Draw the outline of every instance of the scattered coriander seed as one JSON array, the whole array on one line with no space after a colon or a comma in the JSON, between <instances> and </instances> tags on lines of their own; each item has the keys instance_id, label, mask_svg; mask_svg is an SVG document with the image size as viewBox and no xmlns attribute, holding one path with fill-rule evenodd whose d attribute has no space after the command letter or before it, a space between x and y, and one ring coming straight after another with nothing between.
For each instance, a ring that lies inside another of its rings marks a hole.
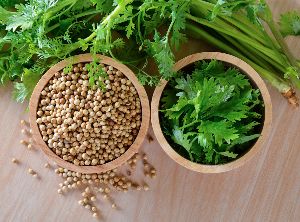
<instances>
[{"instance_id":1,"label":"scattered coriander seed","mask_svg":"<svg viewBox=\"0 0 300 222\"><path fill-rule=\"evenodd\" d=\"M34 175L35 173L35 171L33 169L29 168L28 171L29 174Z\"/></svg>"},{"instance_id":2,"label":"scattered coriander seed","mask_svg":"<svg viewBox=\"0 0 300 222\"><path fill-rule=\"evenodd\" d=\"M83 206L84 205L84 201L83 200L79 200L78 203L79 205Z\"/></svg>"},{"instance_id":3,"label":"scattered coriander seed","mask_svg":"<svg viewBox=\"0 0 300 222\"><path fill-rule=\"evenodd\" d=\"M62 189L62 191L66 192L68 188L66 187L68 186L64 186L60 189Z\"/></svg>"},{"instance_id":4,"label":"scattered coriander seed","mask_svg":"<svg viewBox=\"0 0 300 222\"><path fill-rule=\"evenodd\" d=\"M25 120L21 120L20 123L22 125L26 125L27 123Z\"/></svg>"},{"instance_id":5,"label":"scattered coriander seed","mask_svg":"<svg viewBox=\"0 0 300 222\"><path fill-rule=\"evenodd\" d=\"M147 191L149 190L149 186L146 184L144 184L143 187L144 190Z\"/></svg>"},{"instance_id":6,"label":"scattered coriander seed","mask_svg":"<svg viewBox=\"0 0 300 222\"><path fill-rule=\"evenodd\" d=\"M94 212L96 213L93 213L93 217L98 217L98 213Z\"/></svg>"},{"instance_id":7,"label":"scattered coriander seed","mask_svg":"<svg viewBox=\"0 0 300 222\"><path fill-rule=\"evenodd\" d=\"M12 163L18 164L19 163L18 159L14 158L12 158L11 162L12 160Z\"/></svg>"},{"instance_id":8,"label":"scattered coriander seed","mask_svg":"<svg viewBox=\"0 0 300 222\"><path fill-rule=\"evenodd\" d=\"M50 168L50 164L49 163L45 163L44 167L46 168Z\"/></svg>"},{"instance_id":9,"label":"scattered coriander seed","mask_svg":"<svg viewBox=\"0 0 300 222\"><path fill-rule=\"evenodd\" d=\"M89 187L86 187L85 190L86 193L90 193L91 191Z\"/></svg>"},{"instance_id":10,"label":"scattered coriander seed","mask_svg":"<svg viewBox=\"0 0 300 222\"><path fill-rule=\"evenodd\" d=\"M28 144L27 147L30 151L33 147L32 144Z\"/></svg>"},{"instance_id":11,"label":"scattered coriander seed","mask_svg":"<svg viewBox=\"0 0 300 222\"><path fill-rule=\"evenodd\" d=\"M76 188L84 184L92 184L85 187L82 193L83 199L78 201L78 204L83 206L88 209L93 213L95 213L99 210L91 203L96 201L96 196L93 195L93 191L98 192L102 194L103 199L108 199L111 204L111 208L117 208L116 204L112 202L108 194L111 192L110 184L116 191L128 192L130 187L137 190L149 190L149 186L145 183L140 185L130 180L127 176L120 174L119 169L115 169L104 173L94 174L85 174L74 172L64 168L58 167L54 172L63 178L64 178L64 183L59 184L61 192L64 193L69 189ZM156 170L149 164L146 172L152 175L156 174ZM131 160L132 162L129 161L127 162L136 164L139 157L139 155L135 155ZM87 155L92 155L92 153L88 153L91 151L87 151Z\"/></svg>"},{"instance_id":12,"label":"scattered coriander seed","mask_svg":"<svg viewBox=\"0 0 300 222\"><path fill-rule=\"evenodd\" d=\"M57 190L58 194L63 194L62 190L60 189Z\"/></svg>"},{"instance_id":13,"label":"scattered coriander seed","mask_svg":"<svg viewBox=\"0 0 300 222\"><path fill-rule=\"evenodd\" d=\"M147 160L148 159L146 155L147 154L143 154L143 160Z\"/></svg>"},{"instance_id":14,"label":"scattered coriander seed","mask_svg":"<svg viewBox=\"0 0 300 222\"><path fill-rule=\"evenodd\" d=\"M88 194L85 192L83 192L82 195L84 197L88 197Z\"/></svg>"},{"instance_id":15,"label":"scattered coriander seed","mask_svg":"<svg viewBox=\"0 0 300 222\"><path fill-rule=\"evenodd\" d=\"M152 136L149 134L148 133L147 138L149 143L150 143L154 140Z\"/></svg>"},{"instance_id":16,"label":"scattered coriander seed","mask_svg":"<svg viewBox=\"0 0 300 222\"><path fill-rule=\"evenodd\" d=\"M24 145L28 145L28 142L24 140L20 140L20 144Z\"/></svg>"}]
</instances>

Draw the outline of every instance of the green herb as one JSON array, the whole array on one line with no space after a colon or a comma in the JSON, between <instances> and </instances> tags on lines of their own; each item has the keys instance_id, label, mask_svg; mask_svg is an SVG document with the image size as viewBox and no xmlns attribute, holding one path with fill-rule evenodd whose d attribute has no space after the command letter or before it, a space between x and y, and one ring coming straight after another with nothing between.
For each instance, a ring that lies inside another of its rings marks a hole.
<instances>
[{"instance_id":1,"label":"green herb","mask_svg":"<svg viewBox=\"0 0 300 222\"><path fill-rule=\"evenodd\" d=\"M297 60L289 50L284 40L285 35L299 35L299 12L292 12L283 14L279 23L275 22L270 8L264 0L153 0L88 0L84 1L74 0L1 0L0 5L0 85L11 81L23 84L23 76L25 71L29 69L32 74L37 70L44 71L60 60L77 54L89 52L94 55L98 53L108 55L119 60L136 71L143 84L155 85L161 77L167 79L174 77L173 66L175 62L175 57L173 51L179 49L180 43L187 40L190 36L204 39L221 49L244 60L252 66L263 78L269 82L288 98L290 102L297 103L293 87L300 89L300 82L299 78L300 68ZM15 93L18 98L29 98L31 90L26 88L27 84L22 87L15 83L16 88ZM153 77L145 72L148 59L154 59L159 73ZM89 77L91 85L100 74L90 69ZM33 76L33 83L37 82Z\"/></svg>"},{"instance_id":2,"label":"green herb","mask_svg":"<svg viewBox=\"0 0 300 222\"><path fill-rule=\"evenodd\" d=\"M146 84L152 85L157 84L160 77L152 77L144 71L148 57L153 57L157 64L160 75L167 79L171 77L174 73L172 69L175 62L171 46L177 47L180 42L185 40L185 36L182 32L185 24L185 15L189 9L188 1L182 0L170 0L166 1L156 0L89 0L85 1L73 0L32 0L24 1L1 1L0 10L0 83L4 84L9 81L15 81L15 96L20 102L29 97L32 87L36 82L36 71L39 70L39 77L46 70L58 61L77 54L88 52L95 54L107 54L114 58L119 59L133 69L138 70L140 79ZM91 85L102 75L101 71L94 69L92 65L88 69ZM32 85L23 83L25 72L32 73ZM160 27L165 24L169 31L163 34L159 34ZM64 71L71 71L71 64Z\"/></svg>"},{"instance_id":3,"label":"green herb","mask_svg":"<svg viewBox=\"0 0 300 222\"><path fill-rule=\"evenodd\" d=\"M261 127L263 106L259 90L253 88L246 76L234 68L225 68L223 63L215 60L208 62L200 62L195 65L195 70L190 74L183 73L178 77L171 80L163 94L161 102L161 115L160 115L163 132L175 149L193 162L208 164L220 164L228 162L243 154L249 147L253 141L259 137L259 125ZM175 93L177 97L174 98Z\"/></svg>"},{"instance_id":4,"label":"green herb","mask_svg":"<svg viewBox=\"0 0 300 222\"><path fill-rule=\"evenodd\" d=\"M299 12L291 12L283 14L279 23L275 22L271 11L265 0L242 0L238 1L232 0L212 0L208 1L202 0L191 0L191 13L187 14L188 21L186 26L189 34L194 37L204 39L223 50L242 59L255 68L258 73L280 91L284 95L288 98L291 103L297 105L298 103L290 83L291 82L295 88L300 89L300 78L299 80L300 67L296 59L290 51L283 38L288 35L299 35L300 27L300 20ZM295 70L291 76L291 70Z\"/></svg>"},{"instance_id":5,"label":"green herb","mask_svg":"<svg viewBox=\"0 0 300 222\"><path fill-rule=\"evenodd\" d=\"M289 12L282 15L281 14L280 25L280 29L281 33L285 36L292 35L300 35L300 13L296 11L292 11L294 12Z\"/></svg>"}]
</instances>

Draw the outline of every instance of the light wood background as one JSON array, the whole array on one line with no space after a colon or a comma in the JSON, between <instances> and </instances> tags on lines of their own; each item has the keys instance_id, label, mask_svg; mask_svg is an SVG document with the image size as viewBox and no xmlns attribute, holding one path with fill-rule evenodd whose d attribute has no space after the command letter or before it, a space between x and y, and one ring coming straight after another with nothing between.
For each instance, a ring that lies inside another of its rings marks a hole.
<instances>
[{"instance_id":1,"label":"light wood background","mask_svg":"<svg viewBox=\"0 0 300 222\"><path fill-rule=\"evenodd\" d=\"M155 140L150 145L147 140L142 147L149 156L149 160L157 168L158 174L157 178L148 182L152 190L145 192L131 191L125 194L113 195L115 201L122 209L114 210L104 202L99 204L104 217L103 221L123 222L177 222L244 221L266 221L295 222L300 221L300 109L292 109L276 91L269 87L273 103L273 129L269 141L265 143L264 148L256 160L251 161L241 168L228 173L213 175L208 175L192 172L181 167L167 157ZM18 142L23 137L20 132L20 120L28 118L26 110L27 104L18 104L11 100L11 86L0 88L0 221L7 222L44 222L95 221L87 210L80 207L77 202L80 198L80 192L72 192L64 196L58 196L57 191L58 185L62 180L50 170L43 167L46 162L43 155L40 151L29 151ZM269 0L275 12L280 12L292 9L300 9L300 0ZM207 47L196 41L187 45L187 49L182 52L179 58ZM294 53L300 56L300 41L290 37L289 44L293 49ZM38 180L28 175L27 170L29 166L38 172L42 177ZM19 159L23 162L18 166L11 163L12 156Z\"/></svg>"}]
</instances>

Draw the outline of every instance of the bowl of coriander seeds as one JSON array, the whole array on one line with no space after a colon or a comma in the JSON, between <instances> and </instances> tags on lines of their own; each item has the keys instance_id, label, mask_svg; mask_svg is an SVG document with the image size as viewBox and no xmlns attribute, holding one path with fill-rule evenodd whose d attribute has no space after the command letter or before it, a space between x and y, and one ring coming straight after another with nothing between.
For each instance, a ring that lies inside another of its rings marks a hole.
<instances>
[{"instance_id":1,"label":"bowl of coriander seeds","mask_svg":"<svg viewBox=\"0 0 300 222\"><path fill-rule=\"evenodd\" d=\"M145 89L138 81L134 73L126 66L111 58L100 55L82 54L62 61L50 68L42 77L36 86L30 99L29 107L30 125L32 129L32 134L37 146L41 148L48 158L60 166L79 173L99 173L111 170L123 164L137 153L146 136L149 126L150 114L149 101Z\"/></svg>"}]
</instances>

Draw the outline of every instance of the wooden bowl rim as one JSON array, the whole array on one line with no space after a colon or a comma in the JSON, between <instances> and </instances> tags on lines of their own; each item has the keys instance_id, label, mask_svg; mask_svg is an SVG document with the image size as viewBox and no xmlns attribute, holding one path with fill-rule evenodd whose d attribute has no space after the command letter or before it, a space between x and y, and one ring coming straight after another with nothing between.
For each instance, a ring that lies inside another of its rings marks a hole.
<instances>
[{"instance_id":1,"label":"wooden bowl rim","mask_svg":"<svg viewBox=\"0 0 300 222\"><path fill-rule=\"evenodd\" d=\"M135 139L134 143L126 150L126 152L119 157L109 162L102 165L90 166L77 166L74 164L66 161L61 158L52 151L43 140L36 122L36 113L38 106L41 92L56 72L60 71L70 63L75 64L82 62L82 63L89 62L93 61L93 55L89 54L80 54L64 60L51 67L42 77L39 81L34 90L30 99L29 106L29 119L33 137L38 146L39 146L49 159L53 161L58 165L69 170L82 173L100 173L108 171L113 169L123 164L128 160L136 153L137 153L146 136L149 127L150 121L150 110L148 97L146 92L143 86L139 82L137 78L133 72L126 66L109 57L101 55L96 55L96 57L100 59L100 63L103 63L107 65L110 65L119 70L132 82L138 93L141 102L142 114L142 119L141 124L138 135Z\"/></svg>"},{"instance_id":2,"label":"wooden bowl rim","mask_svg":"<svg viewBox=\"0 0 300 222\"><path fill-rule=\"evenodd\" d=\"M162 132L159 119L159 110L160 99L163 91L168 82L162 79L160 83L155 89L151 103L151 121L154 133L159 143L168 156L172 158L174 161L190 170L203 173L220 173L232 170L243 165L255 156L262 148L264 142L267 138L270 132L272 120L272 105L269 92L263 80L252 67L242 60L231 55L219 52L205 52L193 54L182 59L175 64L174 70L177 71L200 60L219 60L231 65L239 69L252 80L260 91L264 102L265 108L263 128L260 136L254 145L241 157L229 163L217 165L207 165L195 163L181 156L169 145Z\"/></svg>"}]
</instances>

